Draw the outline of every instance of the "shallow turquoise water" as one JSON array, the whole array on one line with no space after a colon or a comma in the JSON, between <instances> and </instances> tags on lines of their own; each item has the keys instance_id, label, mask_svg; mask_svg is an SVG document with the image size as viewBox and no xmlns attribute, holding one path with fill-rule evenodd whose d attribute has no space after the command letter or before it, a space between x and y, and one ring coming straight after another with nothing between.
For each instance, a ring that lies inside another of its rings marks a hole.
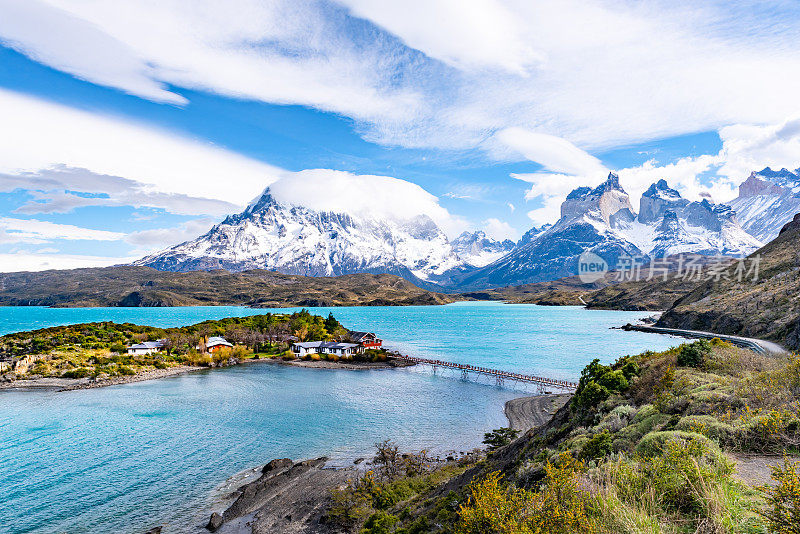
<instances>
[{"instance_id":1,"label":"shallow turquoise water","mask_svg":"<svg viewBox=\"0 0 800 534\"><path fill-rule=\"evenodd\" d=\"M502 412L503 403L521 393L484 384L462 382L453 375L433 376L421 369L370 371L310 370L263 363L106 388L71 392L0 391L0 493L3 497L0 532L140 532L157 524L169 524L168 532L196 530L209 513L209 498L228 475L277 457L302 458L328 454L342 464L360 455L376 442L391 437L408 449L465 450L479 444L483 432L507 424ZM349 328L376 331L389 345L409 354L571 379L595 356L606 362L625 354L663 348L680 342L670 337L608 329L644 316L635 312L613 312L492 303L460 303L441 307L386 307L311 309L316 313L332 313ZM163 326L190 324L206 319L265 312L236 307L196 307L188 308L96 308L84 309L0 308L0 333L100 319Z\"/></svg>"}]
</instances>

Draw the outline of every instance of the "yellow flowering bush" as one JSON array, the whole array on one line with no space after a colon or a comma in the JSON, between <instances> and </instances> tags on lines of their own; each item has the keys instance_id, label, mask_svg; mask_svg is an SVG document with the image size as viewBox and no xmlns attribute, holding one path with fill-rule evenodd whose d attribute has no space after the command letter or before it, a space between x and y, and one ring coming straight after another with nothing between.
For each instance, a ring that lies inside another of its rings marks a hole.
<instances>
[{"instance_id":1,"label":"yellow flowering bush","mask_svg":"<svg viewBox=\"0 0 800 534\"><path fill-rule=\"evenodd\" d=\"M513 488L502 482L500 474L495 472L470 486L470 496L467 504L461 506L459 512L459 522L456 526L456 534L539 534L580 532L590 534L596 531L596 525L590 514L592 496L580 486L579 477L584 465L567 453L563 453L554 464L549 462L545 468L546 474L542 488L539 492Z\"/></svg>"},{"instance_id":2,"label":"yellow flowering bush","mask_svg":"<svg viewBox=\"0 0 800 534\"><path fill-rule=\"evenodd\" d=\"M800 461L791 462L784 457L784 466L772 466L772 478L778 483L773 487L766 488L767 494L767 502L770 508L764 515L770 524L771 531L777 534L800 534Z\"/></svg>"}]
</instances>

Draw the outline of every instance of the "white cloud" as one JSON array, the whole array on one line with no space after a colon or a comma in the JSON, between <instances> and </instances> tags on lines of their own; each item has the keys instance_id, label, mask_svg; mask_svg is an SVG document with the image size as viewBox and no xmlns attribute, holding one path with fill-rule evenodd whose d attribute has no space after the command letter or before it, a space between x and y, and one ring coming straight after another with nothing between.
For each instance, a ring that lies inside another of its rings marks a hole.
<instances>
[{"instance_id":1,"label":"white cloud","mask_svg":"<svg viewBox=\"0 0 800 534\"><path fill-rule=\"evenodd\" d=\"M344 38L333 11L315 2L236 0L198 3L192 0L155 2L85 0L81 2L66 0L4 0L14 7L6 27L0 27L0 36L13 41L17 48L36 60L91 81L157 100L181 101L182 97L160 90L164 82L183 87L211 91L237 98L246 98L284 104L301 104L365 119L372 116L399 117L416 103L414 91L396 87L383 78L384 69L390 67L388 59L361 52L361 46ZM48 37L42 37L41 26L23 23L30 20L48 20Z\"/></svg>"},{"instance_id":2,"label":"white cloud","mask_svg":"<svg viewBox=\"0 0 800 534\"><path fill-rule=\"evenodd\" d=\"M466 2L455 0L406 0L402 2L377 2L373 0L341 0L357 16L369 19L402 39L410 47L423 51L429 56L463 69L476 68L504 69L519 74L524 74L528 66L544 59L542 53L535 50L525 41L524 26L512 11L502 2L494 0L473 0Z\"/></svg>"},{"instance_id":3,"label":"white cloud","mask_svg":"<svg viewBox=\"0 0 800 534\"><path fill-rule=\"evenodd\" d=\"M356 175L348 172L325 169L311 169L293 173L285 173L269 187L276 200L286 203L305 206L316 210L337 212L381 218L408 219L421 215L426 215L439 225L448 235L455 235L466 228L465 222L451 214L440 205L437 198L416 184L390 176Z\"/></svg>"},{"instance_id":4,"label":"white cloud","mask_svg":"<svg viewBox=\"0 0 800 534\"><path fill-rule=\"evenodd\" d=\"M143 256L151 253L195 238L205 233L213 226L216 221L209 218L202 218L185 222L173 228L162 228L132 232L126 236L125 241L137 247L132 253L132 255Z\"/></svg>"},{"instance_id":5,"label":"white cloud","mask_svg":"<svg viewBox=\"0 0 800 534\"><path fill-rule=\"evenodd\" d=\"M100 267L128 263L137 258L113 258L97 256L71 255L65 254L33 253L21 252L19 253L0 253L0 272L39 271L53 269L70 269L86 267Z\"/></svg>"},{"instance_id":6,"label":"white cloud","mask_svg":"<svg viewBox=\"0 0 800 534\"><path fill-rule=\"evenodd\" d=\"M122 239L126 234L122 233L91 229L65 224L60 224L34 219L20 219L5 217L0 217L0 243L27 243L31 244L44 243L57 239L77 240L114 241Z\"/></svg>"},{"instance_id":7,"label":"white cloud","mask_svg":"<svg viewBox=\"0 0 800 534\"><path fill-rule=\"evenodd\" d=\"M793 2L771 4L767 10L751 1L668 2L653 0L643 5L622 0L563 0L387 1L342 0L342 4L377 27L353 21L344 9L323 1L237 0L222 3L176 0L157 2L83 0L5 1L1 35L34 59L84 78L157 100L174 98L164 84L283 104L300 104L353 117L366 139L393 145L468 149L492 139L493 133L513 126L560 137L586 150L732 125L777 122L796 111L796 96L800 91L800 20ZM47 35L29 23L30 19L49 21ZM485 147L495 153L492 140Z\"/></svg>"},{"instance_id":8,"label":"white cloud","mask_svg":"<svg viewBox=\"0 0 800 534\"><path fill-rule=\"evenodd\" d=\"M131 206L137 208L160 208L173 214L192 215L205 214L219 216L223 216L239 209L242 203L233 203L215 199L192 196L188 194L159 192L151 185L120 177L94 173L85 169L73 168L56 165L52 168L31 172L25 172L17 174L0 174L0 191L9 192L18 189L26 190L33 198L15 210L16 213L30 214L47 213L68 213L79 207L92 206Z\"/></svg>"},{"instance_id":9,"label":"white cloud","mask_svg":"<svg viewBox=\"0 0 800 534\"><path fill-rule=\"evenodd\" d=\"M518 232L508 223L495 218L488 218L484 224L484 231L487 236L499 241L508 240L516 241L518 238Z\"/></svg>"},{"instance_id":10,"label":"white cloud","mask_svg":"<svg viewBox=\"0 0 800 534\"><path fill-rule=\"evenodd\" d=\"M25 180L24 172L41 173L42 168L65 167L85 169L97 175L120 177L137 182L128 184L139 192L163 195L187 195L217 200L233 205L242 205L274 179L281 169L204 142L112 117L81 111L0 89L0 114L3 118L3 127L0 131L0 172ZM91 179L100 185L105 177L97 176ZM63 175L56 177L50 174L49 179L66 179Z\"/></svg>"},{"instance_id":11,"label":"white cloud","mask_svg":"<svg viewBox=\"0 0 800 534\"><path fill-rule=\"evenodd\" d=\"M608 172L606 167L596 158L563 138L532 131L517 127L502 129L495 136L496 140L503 145L516 151L528 159L542 165L546 170L556 173L576 175L602 175Z\"/></svg>"},{"instance_id":12,"label":"white cloud","mask_svg":"<svg viewBox=\"0 0 800 534\"><path fill-rule=\"evenodd\" d=\"M78 77L97 84L111 86L132 94L157 101L183 104L187 102L183 97L164 89L163 84L154 79L155 70L132 49L88 21L36 0L1 0L2 16L0 20L0 41L40 62L73 74Z\"/></svg>"}]
</instances>

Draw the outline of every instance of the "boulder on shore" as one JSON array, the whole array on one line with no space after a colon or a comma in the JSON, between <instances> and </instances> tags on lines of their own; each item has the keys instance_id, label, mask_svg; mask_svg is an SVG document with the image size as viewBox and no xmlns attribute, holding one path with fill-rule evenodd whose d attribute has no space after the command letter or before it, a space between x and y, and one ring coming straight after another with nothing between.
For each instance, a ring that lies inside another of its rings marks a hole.
<instances>
[{"instance_id":1,"label":"boulder on shore","mask_svg":"<svg viewBox=\"0 0 800 534\"><path fill-rule=\"evenodd\" d=\"M293 461L287 457L282 459L274 459L267 463L262 469L262 474L270 472L279 469L287 468L293 466Z\"/></svg>"},{"instance_id":2,"label":"boulder on shore","mask_svg":"<svg viewBox=\"0 0 800 534\"><path fill-rule=\"evenodd\" d=\"M214 532L219 529L222 525L224 521L222 516L218 512L214 512L211 516L207 525L206 524L206 529L212 532Z\"/></svg>"}]
</instances>

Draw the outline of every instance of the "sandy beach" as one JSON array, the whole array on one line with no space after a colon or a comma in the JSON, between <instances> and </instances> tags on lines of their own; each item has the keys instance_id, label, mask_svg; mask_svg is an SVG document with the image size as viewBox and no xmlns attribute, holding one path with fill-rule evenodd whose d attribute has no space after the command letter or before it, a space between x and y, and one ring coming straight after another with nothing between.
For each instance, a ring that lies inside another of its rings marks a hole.
<instances>
[{"instance_id":1,"label":"sandy beach","mask_svg":"<svg viewBox=\"0 0 800 534\"><path fill-rule=\"evenodd\" d=\"M523 397L508 401L505 405L504 411L511 428L524 432L532 428L540 426L546 423L558 409L559 409L571 398L572 394L557 394L555 395L547 395Z\"/></svg>"}]
</instances>

